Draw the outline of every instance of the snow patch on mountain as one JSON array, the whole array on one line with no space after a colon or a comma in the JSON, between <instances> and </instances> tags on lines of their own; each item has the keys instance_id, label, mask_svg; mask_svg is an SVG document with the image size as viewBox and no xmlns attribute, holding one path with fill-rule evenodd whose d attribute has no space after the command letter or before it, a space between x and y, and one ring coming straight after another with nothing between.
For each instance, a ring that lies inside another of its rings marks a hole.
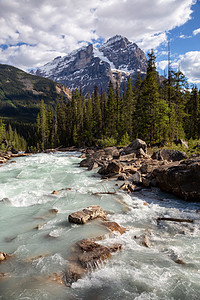
<instances>
[{"instance_id":1,"label":"snow patch on mountain","mask_svg":"<svg viewBox=\"0 0 200 300\"><path fill-rule=\"evenodd\" d=\"M106 57L104 56L103 52L99 51L99 49L97 48L95 48L93 49L94 57L97 57L101 59L99 60L109 63L111 69L115 69L115 65Z\"/></svg>"},{"instance_id":2,"label":"snow patch on mountain","mask_svg":"<svg viewBox=\"0 0 200 300\"><path fill-rule=\"evenodd\" d=\"M77 88L81 88L84 94L93 92L94 87L96 84L99 88L106 92L109 81L112 80L114 84L117 79L121 83L128 80L127 79L129 75L135 81L138 72L145 75L147 67L147 60L143 51L134 43L130 42L127 38L120 35L116 35L108 40L100 47L96 48L91 44L82 47L63 57L58 57L37 70L35 73L40 76L46 77L58 82L72 89Z\"/></svg>"},{"instance_id":3,"label":"snow patch on mountain","mask_svg":"<svg viewBox=\"0 0 200 300\"><path fill-rule=\"evenodd\" d=\"M122 40L123 39L125 38L120 35L115 35L117 36L114 36L107 40L101 47L102 48L107 48L113 45L117 42Z\"/></svg>"}]
</instances>

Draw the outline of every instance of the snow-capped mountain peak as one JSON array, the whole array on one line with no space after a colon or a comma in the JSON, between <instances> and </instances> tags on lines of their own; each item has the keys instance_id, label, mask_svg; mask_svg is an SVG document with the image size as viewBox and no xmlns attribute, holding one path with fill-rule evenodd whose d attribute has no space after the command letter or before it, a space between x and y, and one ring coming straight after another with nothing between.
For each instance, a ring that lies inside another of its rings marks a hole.
<instances>
[{"instance_id":1,"label":"snow-capped mountain peak","mask_svg":"<svg viewBox=\"0 0 200 300\"><path fill-rule=\"evenodd\" d=\"M64 85L71 89L78 88L82 89L83 93L92 92L95 85L96 85L104 91L106 90L109 82L111 80L115 81L116 75L122 81L126 79L129 75L134 79L137 75L138 72L145 73L147 66L147 61L144 53L136 44L131 42L126 38L120 35L117 35L107 40L101 47L96 48L91 44L78 49L63 57L57 57L53 60L37 70L35 75L46 77L63 84Z\"/></svg>"}]
</instances>

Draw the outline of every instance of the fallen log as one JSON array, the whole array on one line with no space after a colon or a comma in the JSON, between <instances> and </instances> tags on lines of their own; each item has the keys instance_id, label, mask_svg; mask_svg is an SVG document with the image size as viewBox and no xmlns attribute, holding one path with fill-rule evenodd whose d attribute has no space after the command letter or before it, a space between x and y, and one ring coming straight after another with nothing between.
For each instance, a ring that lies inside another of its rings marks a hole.
<instances>
[{"instance_id":1,"label":"fallen log","mask_svg":"<svg viewBox=\"0 0 200 300\"><path fill-rule=\"evenodd\" d=\"M111 195L116 194L116 191L112 192L108 191L109 192L95 192L91 194L94 195L98 195L111 194Z\"/></svg>"},{"instance_id":2,"label":"fallen log","mask_svg":"<svg viewBox=\"0 0 200 300\"><path fill-rule=\"evenodd\" d=\"M167 221L182 222L192 223L195 221L191 219L176 218L172 218L168 217L170 218L166 217L159 217L158 216L157 221Z\"/></svg>"}]
</instances>

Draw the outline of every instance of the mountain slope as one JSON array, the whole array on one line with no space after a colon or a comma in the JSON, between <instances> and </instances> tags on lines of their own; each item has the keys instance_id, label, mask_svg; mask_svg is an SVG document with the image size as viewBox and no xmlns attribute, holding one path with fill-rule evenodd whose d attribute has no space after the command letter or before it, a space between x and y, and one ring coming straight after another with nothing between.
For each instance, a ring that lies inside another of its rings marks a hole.
<instances>
[{"instance_id":1,"label":"mountain slope","mask_svg":"<svg viewBox=\"0 0 200 300\"><path fill-rule=\"evenodd\" d=\"M77 88L81 88L84 94L88 92L92 92L95 85L97 85L100 90L106 91L108 84L111 79L114 83L117 77L121 83L130 75L134 79L136 79L138 72L145 75L147 67L147 60L143 51L134 43L130 42L127 38L118 35L111 38L100 47L96 48L91 44L74 51L69 55L62 57L58 57L37 70L36 75L48 78L67 86L71 89Z\"/></svg>"},{"instance_id":2,"label":"mountain slope","mask_svg":"<svg viewBox=\"0 0 200 300\"><path fill-rule=\"evenodd\" d=\"M54 104L58 95L61 94L67 98L71 98L71 93L68 88L56 83L51 80L37 76L29 74L21 70L14 67L8 65L4 65L0 64L0 116L4 118L19 120L23 122L34 122L36 118L37 114L39 110L39 106L41 99L50 104Z\"/></svg>"}]
</instances>

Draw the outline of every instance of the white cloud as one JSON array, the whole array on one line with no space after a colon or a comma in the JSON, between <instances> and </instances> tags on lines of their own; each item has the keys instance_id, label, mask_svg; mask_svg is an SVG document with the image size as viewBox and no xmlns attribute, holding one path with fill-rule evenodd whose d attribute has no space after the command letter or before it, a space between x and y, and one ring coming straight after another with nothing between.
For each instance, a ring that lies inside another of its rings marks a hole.
<instances>
[{"instance_id":1,"label":"white cloud","mask_svg":"<svg viewBox=\"0 0 200 300\"><path fill-rule=\"evenodd\" d=\"M179 37L181 39L187 39L192 37L193 36L189 36L181 34Z\"/></svg>"},{"instance_id":2,"label":"white cloud","mask_svg":"<svg viewBox=\"0 0 200 300\"><path fill-rule=\"evenodd\" d=\"M167 68L168 64L168 60L165 60L157 62L157 64L156 64L158 68L162 69L160 70L165 70Z\"/></svg>"},{"instance_id":3,"label":"white cloud","mask_svg":"<svg viewBox=\"0 0 200 300\"><path fill-rule=\"evenodd\" d=\"M179 57L179 61L177 62L180 66L181 71L182 71L187 78L190 83L196 83L196 84L200 83L200 51L190 51L183 55L182 55Z\"/></svg>"},{"instance_id":4,"label":"white cloud","mask_svg":"<svg viewBox=\"0 0 200 300\"><path fill-rule=\"evenodd\" d=\"M165 32L157 35L150 35L146 34L141 41L137 42L138 46L144 50L145 51L147 51L151 49L155 49L161 44L167 41L167 36Z\"/></svg>"},{"instance_id":5,"label":"white cloud","mask_svg":"<svg viewBox=\"0 0 200 300\"><path fill-rule=\"evenodd\" d=\"M193 31L193 35L196 35L200 33L200 28L197 29Z\"/></svg>"},{"instance_id":6,"label":"white cloud","mask_svg":"<svg viewBox=\"0 0 200 300\"><path fill-rule=\"evenodd\" d=\"M191 5L197 0L128 0L124 1L118 0L15 0L7 0L5 1L0 1L0 44L5 44L11 47L1 52L0 62L8 63L26 69L33 67L42 65L58 55L63 55L80 46L79 41L85 41L90 42L94 39L103 38L108 38L116 34L120 34L139 44L144 50L154 49L166 40L166 32L175 27L183 24L190 19L191 9Z\"/></svg>"}]
</instances>

